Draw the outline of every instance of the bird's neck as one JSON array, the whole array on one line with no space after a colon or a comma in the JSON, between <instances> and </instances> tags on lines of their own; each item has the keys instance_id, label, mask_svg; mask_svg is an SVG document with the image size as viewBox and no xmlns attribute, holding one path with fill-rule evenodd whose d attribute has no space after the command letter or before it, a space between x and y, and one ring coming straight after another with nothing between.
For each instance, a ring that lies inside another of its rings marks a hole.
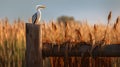
<instances>
[{"instance_id":1,"label":"bird's neck","mask_svg":"<svg viewBox=\"0 0 120 67\"><path fill-rule=\"evenodd\" d=\"M39 9L37 10L40 15L41 15L41 10Z\"/></svg>"},{"instance_id":2,"label":"bird's neck","mask_svg":"<svg viewBox=\"0 0 120 67\"><path fill-rule=\"evenodd\" d=\"M41 12L41 9L36 10L40 12Z\"/></svg>"},{"instance_id":3,"label":"bird's neck","mask_svg":"<svg viewBox=\"0 0 120 67\"><path fill-rule=\"evenodd\" d=\"M38 17L38 22L40 22L41 16L41 10L39 8L37 11L37 15L39 18Z\"/></svg>"}]
</instances>

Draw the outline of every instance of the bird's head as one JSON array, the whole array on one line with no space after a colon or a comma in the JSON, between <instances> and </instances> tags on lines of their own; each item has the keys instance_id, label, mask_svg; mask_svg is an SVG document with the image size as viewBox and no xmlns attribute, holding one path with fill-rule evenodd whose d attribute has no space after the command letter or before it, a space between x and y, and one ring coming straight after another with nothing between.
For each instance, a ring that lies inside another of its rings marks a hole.
<instances>
[{"instance_id":1,"label":"bird's head","mask_svg":"<svg viewBox=\"0 0 120 67\"><path fill-rule=\"evenodd\" d=\"M45 5L36 5L36 10L45 8Z\"/></svg>"}]
</instances>

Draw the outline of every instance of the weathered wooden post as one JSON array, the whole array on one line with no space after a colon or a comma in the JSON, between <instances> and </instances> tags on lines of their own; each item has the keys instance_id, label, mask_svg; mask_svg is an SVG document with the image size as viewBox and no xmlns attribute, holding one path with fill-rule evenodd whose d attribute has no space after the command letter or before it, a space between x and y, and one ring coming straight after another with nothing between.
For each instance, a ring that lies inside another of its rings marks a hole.
<instances>
[{"instance_id":1,"label":"weathered wooden post","mask_svg":"<svg viewBox=\"0 0 120 67\"><path fill-rule=\"evenodd\" d=\"M42 54L42 35L41 37L42 33L41 35L42 31L40 24L36 25L37 24L26 23L26 66L29 67L43 67Z\"/></svg>"}]
</instances>

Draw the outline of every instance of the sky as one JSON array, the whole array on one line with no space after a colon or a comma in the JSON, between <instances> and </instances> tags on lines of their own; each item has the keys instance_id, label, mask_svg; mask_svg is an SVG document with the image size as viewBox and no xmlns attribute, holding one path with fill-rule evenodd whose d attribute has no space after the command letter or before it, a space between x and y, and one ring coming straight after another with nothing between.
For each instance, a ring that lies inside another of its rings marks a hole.
<instances>
[{"instance_id":1,"label":"sky","mask_svg":"<svg viewBox=\"0 0 120 67\"><path fill-rule=\"evenodd\" d=\"M43 20L46 21L55 20L60 16L64 15L68 16L72 16L77 20L82 21L87 20L88 22L88 23L92 24L96 23L100 22L98 23L103 23L107 22L107 17L109 13L109 11L112 11L112 21L116 21L114 20L118 17L116 16L120 16L120 0L0 0L0 18L2 19L6 17L8 17L8 19L12 22L14 20L19 18L25 21L26 22L28 22L28 18L32 17L32 16L36 11L35 7L37 7L35 6L39 4L42 5L46 5L46 8L42 10L42 22Z\"/></svg>"}]
</instances>

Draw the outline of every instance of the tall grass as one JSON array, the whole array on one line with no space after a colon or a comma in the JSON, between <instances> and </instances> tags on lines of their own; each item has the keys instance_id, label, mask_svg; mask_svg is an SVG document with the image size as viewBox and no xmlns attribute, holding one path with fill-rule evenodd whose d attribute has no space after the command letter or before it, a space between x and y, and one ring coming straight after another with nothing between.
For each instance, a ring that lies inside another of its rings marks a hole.
<instances>
[{"instance_id":1,"label":"tall grass","mask_svg":"<svg viewBox=\"0 0 120 67\"><path fill-rule=\"evenodd\" d=\"M91 43L92 40L95 40L95 43L98 43L103 40L104 36L106 36L104 42L107 44L120 44L120 37L119 39L120 35L119 36L120 32L120 29L119 31L120 25L120 21L119 21L113 25L109 25L107 29L108 32L105 35L106 27L107 26L100 24L96 24L93 26L90 25L86 22L82 22L82 23L75 21L69 21L66 23L66 27L63 22L54 22L46 23L42 23L43 25L43 42L52 42L61 43L66 41L75 42L82 42Z\"/></svg>"},{"instance_id":2,"label":"tall grass","mask_svg":"<svg viewBox=\"0 0 120 67\"><path fill-rule=\"evenodd\" d=\"M59 44L67 41L75 43L78 42L84 42L88 43L93 44L93 41L96 44L101 42L101 41L104 37L104 33L106 29L106 26L101 24L90 25L86 22L70 21L66 22L66 24L65 26L63 22L54 22L52 21L48 23L44 22L42 22L42 27L43 31L42 33L43 43L57 43ZM0 67L25 67L25 51L26 47L25 40L25 22L19 19L14 21L13 23L10 23L8 19L6 18L0 20ZM110 30L107 33L105 41L106 44L120 44L120 22L119 18L118 18L114 25L109 26L107 30ZM78 59L76 58L73 57L73 59L71 59L71 63L76 63L78 62L74 60ZM52 61L57 61L58 60L54 60L55 58L52 60L51 59L51 64L52 62L55 63ZM58 58L59 59L62 61L63 61L62 59ZM62 62L59 63L63 64Z\"/></svg>"},{"instance_id":3,"label":"tall grass","mask_svg":"<svg viewBox=\"0 0 120 67\"><path fill-rule=\"evenodd\" d=\"M19 21L14 21L13 25L12 23L11 25L6 17L4 20L3 18L0 22L0 67L24 67L25 65L25 30L24 32L25 28L25 25L23 21L17 20Z\"/></svg>"}]
</instances>

